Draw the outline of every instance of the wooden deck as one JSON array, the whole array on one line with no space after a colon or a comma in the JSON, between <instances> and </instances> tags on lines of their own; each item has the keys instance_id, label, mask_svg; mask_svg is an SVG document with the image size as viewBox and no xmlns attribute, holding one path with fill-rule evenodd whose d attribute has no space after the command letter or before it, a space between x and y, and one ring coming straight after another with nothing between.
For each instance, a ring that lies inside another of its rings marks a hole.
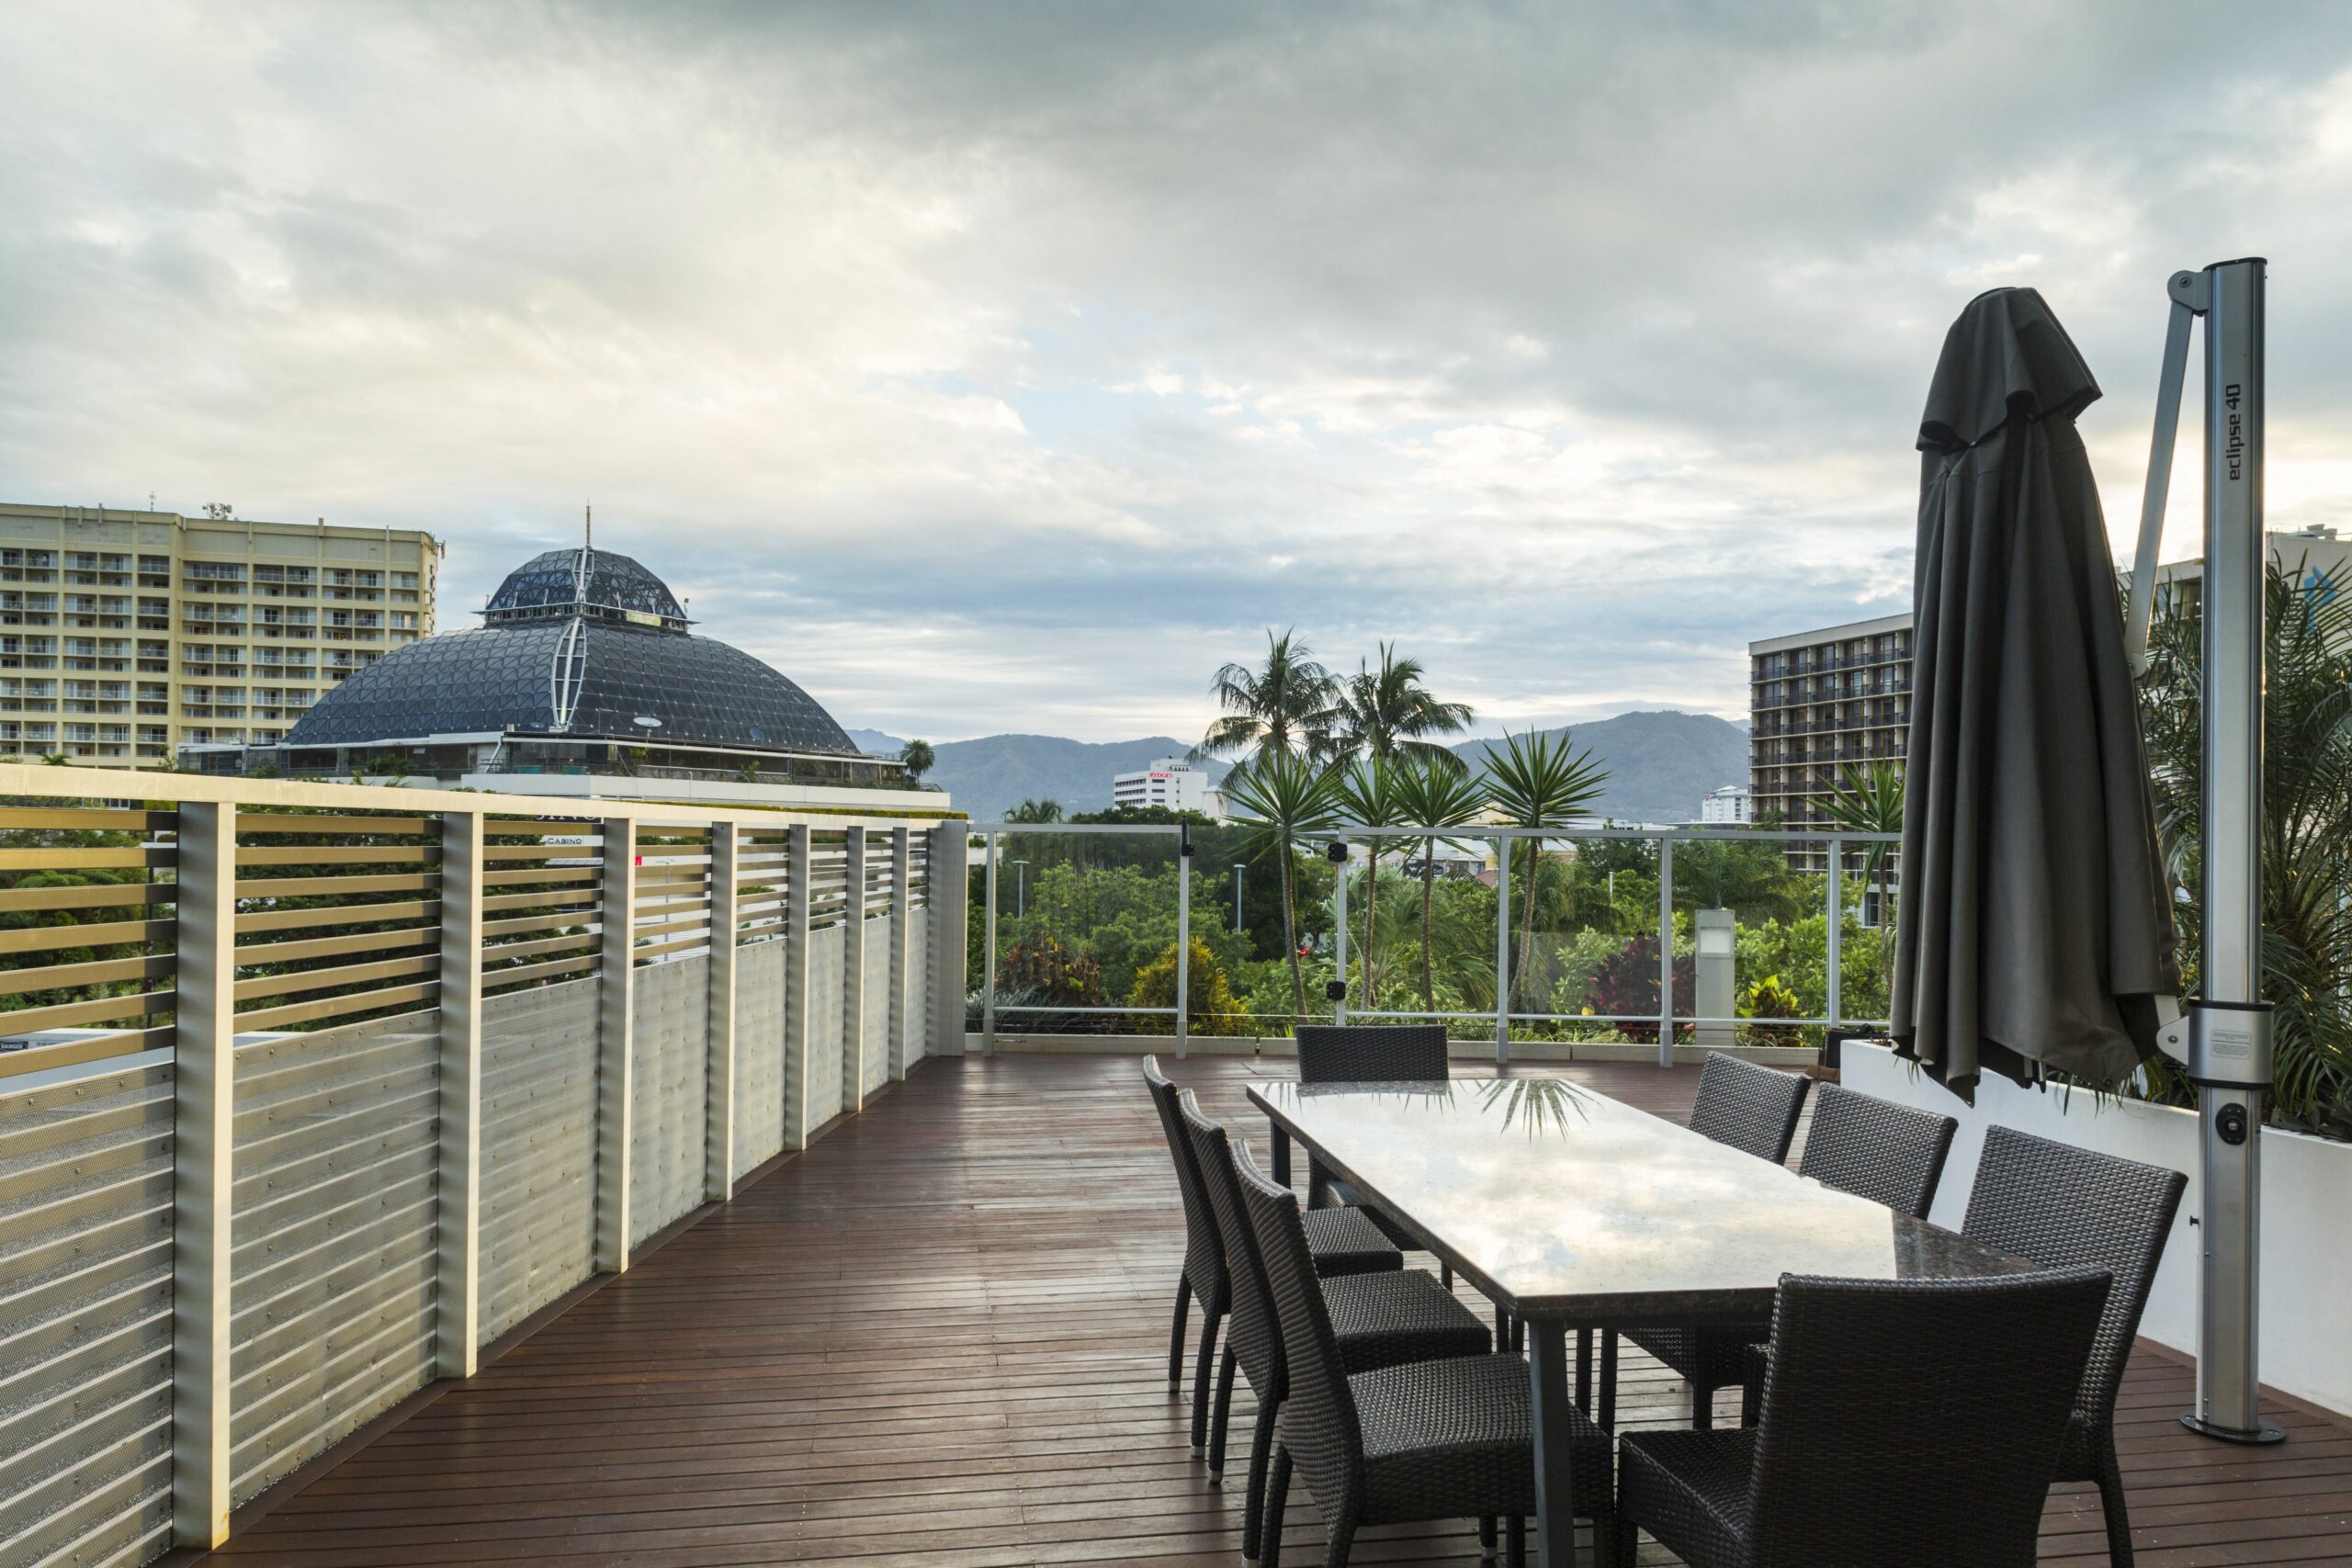
<instances>
[{"instance_id":1,"label":"wooden deck","mask_svg":"<svg viewBox=\"0 0 2352 1568\"><path fill-rule=\"evenodd\" d=\"M1214 1489L1186 1449L1184 1404L1167 1397L1163 1357L1182 1227L1164 1145L1130 1057L1009 1056L937 1061L482 1369L261 1502L214 1561L242 1568L371 1568L397 1564L613 1563L651 1568L831 1562L880 1568L1148 1562L1159 1568L1238 1563L1239 1487ZM2186 1435L2174 1419L2189 1397L2185 1369L2143 1352L2122 1393L2120 1435L2143 1568L2352 1562L2352 1431L2296 1409L2274 1410L2291 1440L2268 1450L2227 1449ZM1686 1113L1696 1071L1606 1066L1551 1069L1667 1114ZM1262 1128L1240 1099L1252 1073L1283 1074L1288 1064L1225 1058L1170 1065L1262 1150ZM2094 1492L2055 1488L2044 1528L2044 1561L2105 1560ZM1370 1531L1357 1540L1361 1563L1476 1562L1475 1537L1447 1529ZM1632 1419L1670 1420L1680 1401L1669 1375L1629 1356L1623 1396ZM1319 1529L1303 1492L1295 1493L1285 1562L1320 1562ZM1237 1482L1251 1416L1245 1379L1236 1392Z\"/></svg>"}]
</instances>

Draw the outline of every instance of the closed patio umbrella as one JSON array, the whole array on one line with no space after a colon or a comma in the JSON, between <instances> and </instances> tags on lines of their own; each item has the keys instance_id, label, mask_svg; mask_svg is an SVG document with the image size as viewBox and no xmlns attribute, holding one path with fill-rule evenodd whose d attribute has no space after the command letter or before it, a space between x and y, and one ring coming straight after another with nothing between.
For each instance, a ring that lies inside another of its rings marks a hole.
<instances>
[{"instance_id":1,"label":"closed patio umbrella","mask_svg":"<svg viewBox=\"0 0 2352 1568\"><path fill-rule=\"evenodd\" d=\"M2156 999L2182 987L2119 592L2096 489L2075 418L2101 394L2085 362L2037 290L2002 288L1972 300L1949 331L1919 429L1923 466L1915 571L1914 678L1891 1031L1900 1051L1966 1100L1985 1070L2030 1083L2052 1069L2100 1084L2121 1079L2155 1049Z\"/></svg>"}]
</instances>

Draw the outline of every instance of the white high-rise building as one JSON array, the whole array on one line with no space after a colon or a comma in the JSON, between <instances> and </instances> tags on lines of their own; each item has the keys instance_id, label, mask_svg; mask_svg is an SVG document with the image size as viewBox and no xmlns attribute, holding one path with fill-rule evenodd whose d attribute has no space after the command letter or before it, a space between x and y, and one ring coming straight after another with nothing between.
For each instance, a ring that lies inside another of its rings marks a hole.
<instances>
[{"instance_id":1,"label":"white high-rise building","mask_svg":"<svg viewBox=\"0 0 2352 1568\"><path fill-rule=\"evenodd\" d=\"M1700 822L1703 825L1742 825L1751 822L1750 792L1747 786L1734 784L1722 786L1702 797Z\"/></svg>"},{"instance_id":2,"label":"white high-rise building","mask_svg":"<svg viewBox=\"0 0 2352 1568\"><path fill-rule=\"evenodd\" d=\"M1114 807L1160 807L1213 816L1218 814L1214 787L1208 773L1178 758L1163 758L1155 761L1145 770L1116 774L1114 780Z\"/></svg>"}]
</instances>

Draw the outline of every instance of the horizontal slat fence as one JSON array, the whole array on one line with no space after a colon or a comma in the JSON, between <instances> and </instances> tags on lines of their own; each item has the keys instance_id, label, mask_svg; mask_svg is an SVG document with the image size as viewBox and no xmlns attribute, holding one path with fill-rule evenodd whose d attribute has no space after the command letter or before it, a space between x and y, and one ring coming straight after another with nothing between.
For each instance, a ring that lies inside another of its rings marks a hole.
<instances>
[{"instance_id":1,"label":"horizontal slat fence","mask_svg":"<svg viewBox=\"0 0 2352 1568\"><path fill-rule=\"evenodd\" d=\"M929 952L921 907L933 830L960 852L961 824L846 822L838 817L622 802L547 803L426 791L0 767L0 1568L133 1567L175 1545L216 1543L229 1515L436 1376L466 1376L485 1347L816 1130L927 1054L962 1049L962 1010L938 1005L964 952ZM608 1235L599 1206L617 1201L628 1224Z\"/></svg>"}]
</instances>

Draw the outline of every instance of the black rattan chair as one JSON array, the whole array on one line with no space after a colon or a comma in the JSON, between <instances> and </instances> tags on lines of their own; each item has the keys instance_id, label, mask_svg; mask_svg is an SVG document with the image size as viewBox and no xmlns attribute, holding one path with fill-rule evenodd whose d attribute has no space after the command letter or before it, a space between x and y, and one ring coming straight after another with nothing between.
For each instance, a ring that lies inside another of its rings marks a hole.
<instances>
[{"instance_id":1,"label":"black rattan chair","mask_svg":"<svg viewBox=\"0 0 2352 1568\"><path fill-rule=\"evenodd\" d=\"M1689 1127L1716 1142L1777 1164L1785 1162L1811 1079L1801 1074L1784 1072L1716 1052L1706 1056Z\"/></svg>"},{"instance_id":2,"label":"black rattan chair","mask_svg":"<svg viewBox=\"0 0 2352 1568\"><path fill-rule=\"evenodd\" d=\"M1442 1025L1301 1025L1295 1029L1299 1081L1304 1084L1446 1082L1450 1077L1446 1031ZM1326 1201L1351 1206L1362 1204L1361 1195L1329 1172L1310 1154L1307 1204L1311 1210ZM1413 1242L1374 1209L1370 1211L1390 1238L1404 1247Z\"/></svg>"},{"instance_id":3,"label":"black rattan chair","mask_svg":"<svg viewBox=\"0 0 2352 1568\"><path fill-rule=\"evenodd\" d=\"M1694 1568L1812 1568L1825 1564L1903 1564L1906 1568L2012 1568L2035 1562L2043 1502L2109 1285L2104 1269L2072 1269L1963 1280L1873 1281L1782 1278L1758 1421L1753 1429L1639 1431L1623 1439L1620 1466L1618 1563L1632 1565L1638 1526Z\"/></svg>"},{"instance_id":4,"label":"black rattan chair","mask_svg":"<svg viewBox=\"0 0 2352 1568\"><path fill-rule=\"evenodd\" d=\"M1287 1365L1258 1242L1247 1216L1226 1128L1202 1114L1189 1089L1181 1095L1178 1109L1224 1243L1231 1290L1231 1309L1211 1421L1206 1461L1213 1475L1222 1474L1232 1385L1238 1363L1259 1399L1245 1496L1243 1554L1253 1562L1259 1554L1264 1488L1277 1413L1287 1393ZM1482 1321L1424 1270L1404 1270L1329 1278L1322 1288L1340 1359L1351 1374L1413 1361L1485 1354L1493 1347Z\"/></svg>"},{"instance_id":5,"label":"black rattan chair","mask_svg":"<svg viewBox=\"0 0 2352 1568\"><path fill-rule=\"evenodd\" d=\"M1204 1184L1182 1123L1176 1086L1160 1072L1155 1055L1143 1057L1143 1073L1160 1119L1174 1166L1186 1219L1187 1250L1174 1303L1169 1368L1170 1393L1180 1392L1189 1305L1197 1299L1202 1309L1202 1328L1196 1363L1191 1443L1197 1451L1205 1442L1209 1413L1208 1385L1220 1324L1231 1305L1231 1286L1222 1242ZM1356 1208L1319 1210L1308 1219L1307 1235L1318 1271L1336 1275L1401 1269L1402 1253Z\"/></svg>"},{"instance_id":6,"label":"black rattan chair","mask_svg":"<svg viewBox=\"0 0 2352 1568\"><path fill-rule=\"evenodd\" d=\"M2133 1560L2129 1517L2112 1429L2117 1395L2141 1318L2188 1179L2176 1171L2057 1143L1998 1125L1988 1127L1962 1230L1963 1235L2048 1268L2086 1267L2106 1269L2113 1280L2052 1473L2053 1481L2095 1481L2101 1495L2111 1564L2128 1568Z\"/></svg>"},{"instance_id":7,"label":"black rattan chair","mask_svg":"<svg viewBox=\"0 0 2352 1568\"><path fill-rule=\"evenodd\" d=\"M1957 1126L1957 1122L1825 1083L1819 1093L1799 1171L1827 1185L1881 1203L1916 1218L1924 1218L1933 1201ZM1744 1382L1748 1348L1766 1337L1769 1320L1747 1326L1694 1328L1647 1327L1624 1331L1627 1337L1692 1384L1691 1425L1700 1430L1711 1427L1714 1392ZM1614 1359L1604 1348L1602 1425L1614 1428Z\"/></svg>"},{"instance_id":8,"label":"black rattan chair","mask_svg":"<svg viewBox=\"0 0 2352 1568\"><path fill-rule=\"evenodd\" d=\"M1368 1525L1445 1518L1510 1517L1513 1562L1523 1556L1523 1519L1535 1502L1529 1370L1524 1359L1510 1352L1419 1362L1351 1375L1306 1246L1296 1195L1268 1181L1238 1152L1235 1172L1267 1272L1287 1365L1288 1389L1266 1502L1261 1544L1264 1568L1278 1568L1283 1511L1293 1465L1303 1472L1327 1526L1326 1568L1347 1564L1357 1530ZM1612 1522L1610 1443L1578 1413L1568 1452L1571 1487L1600 1539L1608 1539Z\"/></svg>"}]
</instances>

